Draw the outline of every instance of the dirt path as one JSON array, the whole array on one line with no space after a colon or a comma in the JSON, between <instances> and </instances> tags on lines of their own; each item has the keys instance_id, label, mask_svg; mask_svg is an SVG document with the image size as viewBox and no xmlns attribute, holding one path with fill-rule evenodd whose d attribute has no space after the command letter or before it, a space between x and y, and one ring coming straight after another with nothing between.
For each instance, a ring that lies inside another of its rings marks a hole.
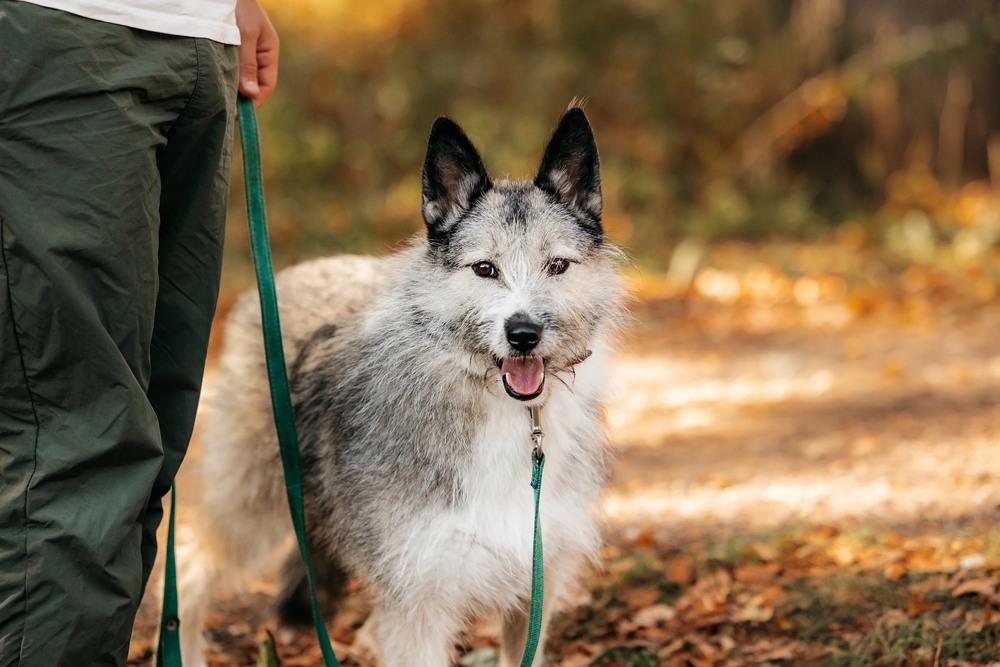
<instances>
[{"instance_id":1,"label":"dirt path","mask_svg":"<svg viewBox=\"0 0 1000 667\"><path fill-rule=\"evenodd\" d=\"M624 349L616 368L622 387L611 413L611 431L621 450L606 508L612 521L621 524L654 524L661 539L677 541L671 534L728 527L771 527L790 521L817 523L856 521L887 523L956 518L967 514L990 513L1000 500L1000 340L1000 310L994 304L959 313L940 312L914 323L898 315L854 317L842 303L814 310L789 308L782 312L753 305L729 306L707 302L667 301L642 310L634 340Z\"/></svg>"}]
</instances>

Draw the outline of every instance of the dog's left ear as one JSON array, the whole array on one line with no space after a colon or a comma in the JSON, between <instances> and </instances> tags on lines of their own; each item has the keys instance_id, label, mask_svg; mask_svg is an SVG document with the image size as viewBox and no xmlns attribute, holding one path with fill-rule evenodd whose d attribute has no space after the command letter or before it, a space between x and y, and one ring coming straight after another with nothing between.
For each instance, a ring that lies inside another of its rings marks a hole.
<instances>
[{"instance_id":1,"label":"dog's left ear","mask_svg":"<svg viewBox=\"0 0 1000 667\"><path fill-rule=\"evenodd\" d=\"M601 223L602 201L599 158L596 144L591 127L582 109L574 106L564 114L545 151L539 171L533 183L539 188L558 197L561 201L581 216L583 225L588 232L598 237L604 236Z\"/></svg>"},{"instance_id":2,"label":"dog's left ear","mask_svg":"<svg viewBox=\"0 0 1000 667\"><path fill-rule=\"evenodd\" d=\"M482 195L493 186L476 149L458 125L446 117L439 117L432 126L428 144L422 179L422 212L427 228L428 238L432 246L441 243L448 235L461 215L470 209Z\"/></svg>"}]
</instances>

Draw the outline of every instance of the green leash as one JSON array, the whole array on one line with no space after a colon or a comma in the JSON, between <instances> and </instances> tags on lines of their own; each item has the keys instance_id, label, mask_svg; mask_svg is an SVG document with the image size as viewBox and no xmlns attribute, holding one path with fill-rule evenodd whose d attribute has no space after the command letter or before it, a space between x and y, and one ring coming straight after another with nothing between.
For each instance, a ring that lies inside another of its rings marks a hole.
<instances>
[{"instance_id":1,"label":"green leash","mask_svg":"<svg viewBox=\"0 0 1000 667\"><path fill-rule=\"evenodd\" d=\"M325 665L329 667L339 667L326 630L319 605L309 553L302 486L302 467L281 337L276 292L267 231L256 114L251 100L241 96L238 101L239 128L243 153L243 166L253 262L255 267L261 306L266 363L270 384L272 401L289 506L299 548L304 563L311 599L313 620Z\"/></svg>"},{"instance_id":2,"label":"green leash","mask_svg":"<svg viewBox=\"0 0 1000 667\"><path fill-rule=\"evenodd\" d=\"M309 586L314 625L326 667L340 667L331 645L321 613L309 554L302 487L302 467L281 337L276 292L267 231L258 134L255 110L250 99L240 96L238 100L238 115L252 255L256 273L261 306L266 364L290 511ZM530 408L531 436L535 444L532 454L533 467L531 484L535 502L531 593L528 636L521 667L531 667L541 635L543 591L543 560L539 505L544 459L539 407ZM166 549L163 604L156 667L182 667L179 640L179 624L174 553L174 494L172 490Z\"/></svg>"},{"instance_id":3,"label":"green leash","mask_svg":"<svg viewBox=\"0 0 1000 667\"><path fill-rule=\"evenodd\" d=\"M541 634L544 573L544 567L540 518L540 499L542 476L544 466L543 435L541 420L541 408L533 405L529 410L531 437L535 446L531 456L533 465L531 485L534 490L534 526L532 568L532 585L529 612L528 635L520 667L531 667L537 649Z\"/></svg>"},{"instance_id":4,"label":"green leash","mask_svg":"<svg viewBox=\"0 0 1000 667\"><path fill-rule=\"evenodd\" d=\"M165 559L164 585L159 638L156 659L156 667L182 667L181 655L179 639L179 624L178 601L176 583L176 570L174 548L175 489L173 484L171 488L170 509Z\"/></svg>"}]
</instances>

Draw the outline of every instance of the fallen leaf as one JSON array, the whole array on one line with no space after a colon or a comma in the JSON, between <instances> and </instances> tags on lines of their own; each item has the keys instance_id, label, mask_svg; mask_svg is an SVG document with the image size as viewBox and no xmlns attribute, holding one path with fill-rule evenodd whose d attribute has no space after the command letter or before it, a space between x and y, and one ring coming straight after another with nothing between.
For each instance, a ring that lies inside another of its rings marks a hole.
<instances>
[{"instance_id":1,"label":"fallen leaf","mask_svg":"<svg viewBox=\"0 0 1000 667\"><path fill-rule=\"evenodd\" d=\"M943 605L939 602L929 602L923 595L909 595L907 602L907 606L906 613L911 617L926 613L940 610Z\"/></svg>"},{"instance_id":2,"label":"fallen leaf","mask_svg":"<svg viewBox=\"0 0 1000 667\"><path fill-rule=\"evenodd\" d=\"M667 560L664 566L664 573L667 580L684 586L689 585L695 580L696 574L695 570L689 559L685 557L676 557Z\"/></svg>"},{"instance_id":3,"label":"fallen leaf","mask_svg":"<svg viewBox=\"0 0 1000 667\"><path fill-rule=\"evenodd\" d=\"M629 608L636 609L642 608L654 604L659 601L660 595L658 591L649 587L634 587L623 590L618 596Z\"/></svg>"},{"instance_id":4,"label":"fallen leaf","mask_svg":"<svg viewBox=\"0 0 1000 667\"><path fill-rule=\"evenodd\" d=\"M774 562L768 563L742 565L736 568L733 573L733 578L737 581L750 584L760 584L772 581L781 570L781 564Z\"/></svg>"},{"instance_id":5,"label":"fallen leaf","mask_svg":"<svg viewBox=\"0 0 1000 667\"><path fill-rule=\"evenodd\" d=\"M632 621L636 627L641 628L655 627L673 620L676 616L676 612L670 605L658 604L647 607L636 614Z\"/></svg>"},{"instance_id":6,"label":"fallen leaf","mask_svg":"<svg viewBox=\"0 0 1000 667\"><path fill-rule=\"evenodd\" d=\"M906 574L907 569L904 563L900 561L895 561L888 564L884 569L884 576L891 581L896 581Z\"/></svg>"},{"instance_id":7,"label":"fallen leaf","mask_svg":"<svg viewBox=\"0 0 1000 667\"><path fill-rule=\"evenodd\" d=\"M956 586L952 591L953 597L958 597L968 594L974 594L986 597L990 597L996 593L998 583L998 579L974 579L962 583Z\"/></svg>"}]
</instances>

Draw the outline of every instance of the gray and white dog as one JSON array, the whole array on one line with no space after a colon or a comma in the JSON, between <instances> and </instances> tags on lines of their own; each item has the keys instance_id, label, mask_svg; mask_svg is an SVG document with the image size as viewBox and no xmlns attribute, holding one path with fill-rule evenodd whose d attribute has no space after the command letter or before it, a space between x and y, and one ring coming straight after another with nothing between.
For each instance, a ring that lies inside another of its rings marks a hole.
<instances>
[{"instance_id":1,"label":"gray and white dog","mask_svg":"<svg viewBox=\"0 0 1000 667\"><path fill-rule=\"evenodd\" d=\"M502 664L518 664L525 644L533 536L532 445L528 406L544 405L546 466L541 501L545 564L545 618L584 558L595 555L600 538L594 512L606 473L602 404L608 385L606 366L610 342L623 314L619 251L604 237L598 153L585 112L575 107L566 111L546 148L538 174L532 181L491 180L474 146L454 122L440 117L431 130L421 186L426 234L395 255L381 259L347 256L310 261L280 273L277 284L302 454L310 540L319 560L360 579L370 593L374 610L368 628L383 666L443 667L449 664L452 642L470 617L496 611L503 617ZM290 527L263 362L259 310L255 295L246 295L227 323L224 350L202 420L205 507L180 553L183 650L187 664L201 664L203 611L212 593L229 573L259 566L288 538Z\"/></svg>"}]
</instances>

